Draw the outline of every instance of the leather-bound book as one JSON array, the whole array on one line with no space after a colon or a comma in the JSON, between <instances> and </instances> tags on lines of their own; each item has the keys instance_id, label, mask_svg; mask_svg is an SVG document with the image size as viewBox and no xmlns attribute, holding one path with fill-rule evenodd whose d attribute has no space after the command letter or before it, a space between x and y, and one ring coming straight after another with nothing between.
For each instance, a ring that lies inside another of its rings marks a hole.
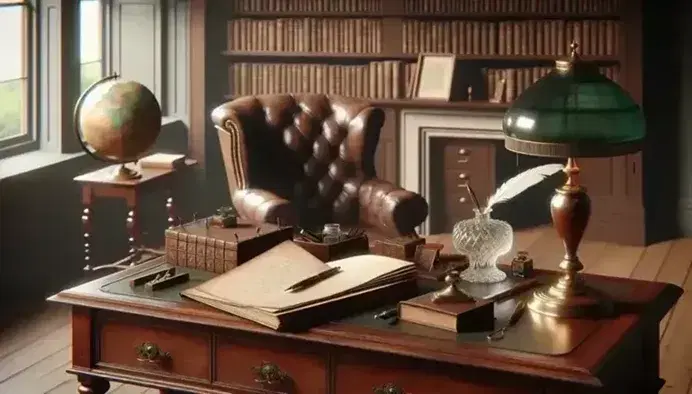
<instances>
[{"instance_id":1,"label":"leather-bound book","mask_svg":"<svg viewBox=\"0 0 692 394\"><path fill-rule=\"evenodd\" d=\"M433 292L405 301L399 302L399 320L459 333L489 331L494 329L494 303L490 301L478 301L442 303L438 304L433 302Z\"/></svg>"}]
</instances>

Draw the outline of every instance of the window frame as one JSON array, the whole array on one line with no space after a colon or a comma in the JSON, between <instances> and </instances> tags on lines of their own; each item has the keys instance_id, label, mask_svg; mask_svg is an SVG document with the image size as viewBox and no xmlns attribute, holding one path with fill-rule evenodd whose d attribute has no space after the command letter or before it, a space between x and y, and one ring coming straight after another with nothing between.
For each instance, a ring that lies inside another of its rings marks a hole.
<instances>
[{"instance_id":1,"label":"window frame","mask_svg":"<svg viewBox=\"0 0 692 394\"><path fill-rule=\"evenodd\" d=\"M22 22L25 38L22 45L23 69L25 76L22 85L23 95L25 99L22 121L25 134L0 140L0 159L38 149L39 145L39 131L37 127L37 102L39 95L37 89L37 72L38 28L35 4L30 0L4 1L0 0L0 8L6 8L18 6L24 8Z\"/></svg>"}]
</instances>

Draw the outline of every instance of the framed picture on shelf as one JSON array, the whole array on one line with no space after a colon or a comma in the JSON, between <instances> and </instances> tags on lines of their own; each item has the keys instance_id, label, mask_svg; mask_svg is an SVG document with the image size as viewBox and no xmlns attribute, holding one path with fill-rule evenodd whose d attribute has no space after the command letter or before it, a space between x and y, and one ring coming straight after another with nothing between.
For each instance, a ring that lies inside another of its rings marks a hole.
<instances>
[{"instance_id":1,"label":"framed picture on shelf","mask_svg":"<svg viewBox=\"0 0 692 394\"><path fill-rule=\"evenodd\" d=\"M415 75L411 85L410 98L415 99L430 99L450 101L454 93L455 83L455 78L457 74L457 57L453 54L419 54Z\"/></svg>"}]
</instances>

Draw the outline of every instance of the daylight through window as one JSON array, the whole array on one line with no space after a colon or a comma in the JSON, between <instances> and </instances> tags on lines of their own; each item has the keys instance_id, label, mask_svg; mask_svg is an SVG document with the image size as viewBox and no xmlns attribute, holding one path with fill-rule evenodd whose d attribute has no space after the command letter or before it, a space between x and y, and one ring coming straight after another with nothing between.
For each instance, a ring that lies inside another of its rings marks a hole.
<instances>
[{"instance_id":1,"label":"daylight through window","mask_svg":"<svg viewBox=\"0 0 692 394\"><path fill-rule=\"evenodd\" d=\"M29 111L28 81L31 42L30 25L30 8L21 2L14 1L0 0L0 26L2 30L0 37L0 85L0 146L6 145L17 137L25 136L28 132L27 122Z\"/></svg>"},{"instance_id":2,"label":"daylight through window","mask_svg":"<svg viewBox=\"0 0 692 394\"><path fill-rule=\"evenodd\" d=\"M101 61L102 57L101 42L102 37L101 14L101 5L99 0L81 0L80 5L80 39L81 83L81 91L83 91L92 84L102 78L102 65Z\"/></svg>"}]
</instances>

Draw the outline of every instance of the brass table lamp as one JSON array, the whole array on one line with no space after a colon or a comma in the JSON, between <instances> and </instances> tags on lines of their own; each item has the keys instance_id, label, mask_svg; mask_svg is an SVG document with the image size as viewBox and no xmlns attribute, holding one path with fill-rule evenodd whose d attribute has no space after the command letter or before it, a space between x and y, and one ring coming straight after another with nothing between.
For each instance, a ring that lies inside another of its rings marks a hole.
<instances>
[{"instance_id":1,"label":"brass table lamp","mask_svg":"<svg viewBox=\"0 0 692 394\"><path fill-rule=\"evenodd\" d=\"M517 153L535 156L565 158L567 162L564 171L567 177L566 183L556 191L550 202L551 214L554 226L565 247L565 255L559 266L563 274L557 282L548 288L537 290L527 305L533 311L550 316L563 317L591 316L599 313L603 299L588 288L579 274L584 267L578 256L577 251L591 214L591 203L586 191L579 183L579 170L576 159L580 157L601 157L621 155L638 151L645 135L645 120L639 106L619 85L601 74L596 65L581 61L577 52L578 45L572 42L570 58L556 61L555 69L528 88L515 100L504 116L503 127L506 149Z\"/></svg>"}]
</instances>

